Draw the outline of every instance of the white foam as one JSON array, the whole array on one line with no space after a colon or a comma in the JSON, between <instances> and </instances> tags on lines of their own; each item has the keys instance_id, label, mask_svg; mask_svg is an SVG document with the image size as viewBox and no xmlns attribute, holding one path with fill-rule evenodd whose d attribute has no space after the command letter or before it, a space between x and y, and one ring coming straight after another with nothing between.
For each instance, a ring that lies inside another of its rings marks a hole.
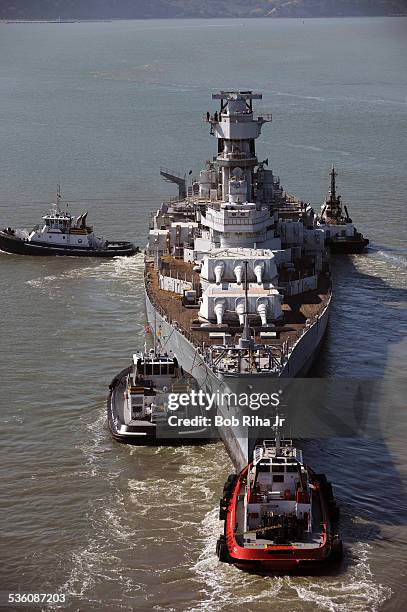
<instances>
[{"instance_id":1,"label":"white foam","mask_svg":"<svg viewBox=\"0 0 407 612\"><path fill-rule=\"evenodd\" d=\"M190 611L206 610L214 612L228 606L235 608L257 604L269 605L278 596L278 602L283 609L288 603L296 607L301 602L312 603L316 608L337 612L376 611L391 594L391 589L376 582L369 565L370 544L358 543L352 546L352 556L356 559L356 563L336 576L306 577L263 577L242 572L232 566L218 562L216 554L216 541L221 530L222 523L218 520L218 509L214 508L205 517L200 530L203 537L202 551L197 562L192 568L195 573L206 598L192 606Z\"/></svg>"},{"instance_id":2,"label":"white foam","mask_svg":"<svg viewBox=\"0 0 407 612\"><path fill-rule=\"evenodd\" d=\"M407 258L397 254L385 251L379 250L376 254L377 256L390 262L390 263L398 268L403 268L407 269Z\"/></svg>"}]
</instances>

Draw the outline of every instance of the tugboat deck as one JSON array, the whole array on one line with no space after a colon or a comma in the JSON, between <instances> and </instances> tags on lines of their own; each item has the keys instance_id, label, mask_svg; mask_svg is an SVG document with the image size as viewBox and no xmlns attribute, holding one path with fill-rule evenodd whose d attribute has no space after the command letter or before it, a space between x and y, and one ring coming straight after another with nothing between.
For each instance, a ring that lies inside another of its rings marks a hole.
<instances>
[{"instance_id":1,"label":"tugboat deck","mask_svg":"<svg viewBox=\"0 0 407 612\"><path fill-rule=\"evenodd\" d=\"M313 494L312 503L312 533L304 532L302 541L291 541L283 546L288 546L297 547L303 549L310 549L321 546L323 542L323 533L321 528L322 518L319 497L318 495ZM256 530L251 530L236 538L239 545L255 549L259 549L263 550L266 546L278 546L271 540L256 537ZM243 483L239 492L238 502L236 506L236 520L235 524L237 528L237 532L239 532L239 525L244 525L244 507L243 500L245 493L245 484Z\"/></svg>"},{"instance_id":2,"label":"tugboat deck","mask_svg":"<svg viewBox=\"0 0 407 612\"><path fill-rule=\"evenodd\" d=\"M124 407L123 396L126 389L126 376L123 376L117 386L112 396L112 401L114 405L114 409L120 421L120 422L124 422ZM153 431L156 427L156 424L151 422L150 420L143 418L145 419L133 419L133 426L142 425L144 427L151 427Z\"/></svg>"}]
</instances>

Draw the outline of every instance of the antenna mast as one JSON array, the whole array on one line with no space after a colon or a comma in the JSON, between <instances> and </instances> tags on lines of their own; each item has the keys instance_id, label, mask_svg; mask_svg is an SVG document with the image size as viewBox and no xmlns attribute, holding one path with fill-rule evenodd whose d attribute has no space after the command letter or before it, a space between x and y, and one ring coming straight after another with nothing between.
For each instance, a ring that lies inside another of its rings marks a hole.
<instances>
[{"instance_id":1,"label":"antenna mast","mask_svg":"<svg viewBox=\"0 0 407 612\"><path fill-rule=\"evenodd\" d=\"M61 191L61 189L60 184L57 184L56 198L57 202L56 202L58 210L60 209L60 202L62 198Z\"/></svg>"},{"instance_id":2,"label":"antenna mast","mask_svg":"<svg viewBox=\"0 0 407 612\"><path fill-rule=\"evenodd\" d=\"M331 201L337 200L336 199L336 181L335 181L337 174L335 170L334 165L332 165L331 176L331 184L330 191Z\"/></svg>"}]
</instances>

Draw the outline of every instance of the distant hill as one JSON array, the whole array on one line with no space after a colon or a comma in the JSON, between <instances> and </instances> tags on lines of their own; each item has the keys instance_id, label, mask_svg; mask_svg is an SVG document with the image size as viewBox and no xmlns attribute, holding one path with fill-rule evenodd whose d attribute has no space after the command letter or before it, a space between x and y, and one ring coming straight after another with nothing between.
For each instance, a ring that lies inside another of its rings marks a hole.
<instances>
[{"instance_id":1,"label":"distant hill","mask_svg":"<svg viewBox=\"0 0 407 612\"><path fill-rule=\"evenodd\" d=\"M407 14L407 0L0 0L0 19L17 20L90 19L106 19L167 18L256 17L325 17L394 15Z\"/></svg>"}]
</instances>

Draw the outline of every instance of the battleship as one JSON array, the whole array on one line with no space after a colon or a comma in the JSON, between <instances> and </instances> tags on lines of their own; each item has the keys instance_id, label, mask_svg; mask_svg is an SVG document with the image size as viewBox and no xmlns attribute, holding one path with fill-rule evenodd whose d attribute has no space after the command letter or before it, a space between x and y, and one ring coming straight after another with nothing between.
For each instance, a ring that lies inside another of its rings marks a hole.
<instances>
[{"instance_id":1,"label":"battleship","mask_svg":"<svg viewBox=\"0 0 407 612\"><path fill-rule=\"evenodd\" d=\"M320 348L327 326L331 301L331 278L324 231L304 204L284 191L279 179L268 166L268 160L259 161L256 155L256 142L264 125L272 121L272 114L255 112L253 101L262 99L262 94L251 91L222 91L211 96L221 104L218 111L202 116L217 141L217 153L199 173L199 177L186 187L186 179L162 169L163 178L179 184L179 196L164 202L152 217L145 257L145 285L147 317L150 323L156 321L165 347L172 350L185 370L189 372L207 393L233 394L268 391L273 381L306 375ZM241 426L218 429L236 468L242 469L251 457L256 441L248 427ZM241 406L229 404L218 406L218 413L226 417L241 416Z\"/></svg>"},{"instance_id":2,"label":"battleship","mask_svg":"<svg viewBox=\"0 0 407 612\"><path fill-rule=\"evenodd\" d=\"M75 217L70 214L66 203L65 210L61 209L62 201L61 191L58 184L56 197L56 201L51 207L50 211L42 217L43 222L37 225L30 231L23 229L15 229L8 227L0 231L0 250L13 254L37 256L68 256L103 257L130 256L139 252L139 248L130 242L120 241L108 241L95 235L92 227L87 222L87 212Z\"/></svg>"}]
</instances>

